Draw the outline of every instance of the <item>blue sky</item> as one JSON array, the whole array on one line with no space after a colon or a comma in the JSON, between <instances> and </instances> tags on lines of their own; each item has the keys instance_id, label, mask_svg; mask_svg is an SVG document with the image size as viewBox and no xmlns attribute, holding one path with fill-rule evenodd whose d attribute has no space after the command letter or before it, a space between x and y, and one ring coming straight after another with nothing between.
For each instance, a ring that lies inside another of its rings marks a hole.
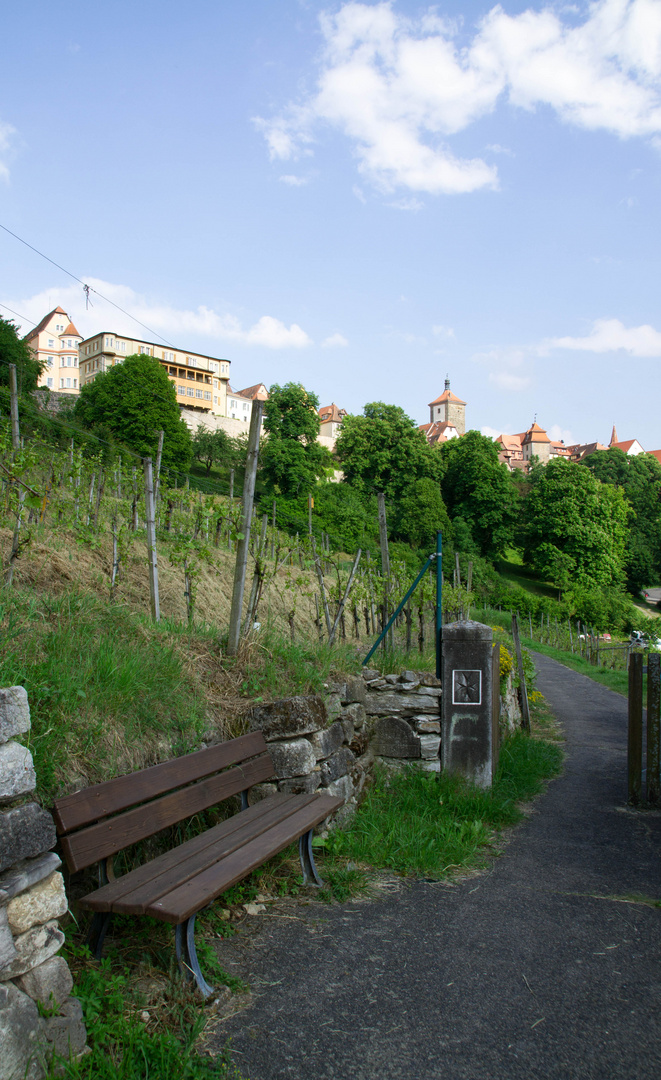
<instances>
[{"instance_id":1,"label":"blue sky","mask_svg":"<svg viewBox=\"0 0 661 1080\"><path fill-rule=\"evenodd\" d=\"M175 344L231 359L234 387L294 380L355 413L373 399L399 404L421 424L449 372L453 390L468 402L467 423L488 433L525 430L534 417L555 435L573 441L608 440L614 422L620 439L638 438L647 450L661 447L659 412L661 347L659 200L661 173L661 0L602 0L596 3L446 2L326 3L309 0L220 4L204 0L98 4L24 0L5 9L0 47L0 222ZM103 329L143 334L97 295L86 311L81 286L0 230L0 302L34 321L60 303L85 335Z\"/></svg>"}]
</instances>

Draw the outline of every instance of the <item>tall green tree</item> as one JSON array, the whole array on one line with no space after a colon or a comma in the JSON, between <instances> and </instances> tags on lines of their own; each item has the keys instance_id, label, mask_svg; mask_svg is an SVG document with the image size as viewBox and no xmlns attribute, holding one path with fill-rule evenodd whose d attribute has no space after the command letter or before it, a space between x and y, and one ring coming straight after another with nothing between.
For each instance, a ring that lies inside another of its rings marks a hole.
<instances>
[{"instance_id":1,"label":"tall green tree","mask_svg":"<svg viewBox=\"0 0 661 1080\"><path fill-rule=\"evenodd\" d=\"M232 467L237 459L237 449L235 441L224 429L211 430L200 424L197 428L192 440L193 455L206 467L206 475L208 476L214 464Z\"/></svg>"},{"instance_id":2,"label":"tall green tree","mask_svg":"<svg viewBox=\"0 0 661 1080\"><path fill-rule=\"evenodd\" d=\"M101 430L110 434L116 441L143 456L156 456L159 431L164 430L162 467L185 470L191 462L192 442L190 431L181 416L174 387L160 363L154 357L132 353L123 361L82 387L74 409L75 419L88 430Z\"/></svg>"},{"instance_id":3,"label":"tall green tree","mask_svg":"<svg viewBox=\"0 0 661 1080\"><path fill-rule=\"evenodd\" d=\"M408 541L413 547L425 549L428 554L435 550L437 532L442 530L444 547L452 545L452 529L446 508L441 495L440 487L437 481L424 477L413 482L408 488L399 503L396 517L397 535Z\"/></svg>"},{"instance_id":4,"label":"tall green tree","mask_svg":"<svg viewBox=\"0 0 661 1080\"><path fill-rule=\"evenodd\" d=\"M442 473L442 463L437 449L429 446L424 434L401 407L380 402L365 404L362 416L350 415L345 418L334 449L343 469L345 482L353 486L364 496L382 490L390 500L399 500L414 482L423 478L439 481Z\"/></svg>"},{"instance_id":5,"label":"tall green tree","mask_svg":"<svg viewBox=\"0 0 661 1080\"><path fill-rule=\"evenodd\" d=\"M44 364L38 360L36 354L25 340L20 337L16 326L12 320L6 320L0 317L0 386L9 386L9 364L15 364L17 369L17 379L19 394L26 395L34 391L37 387L39 378L44 368Z\"/></svg>"},{"instance_id":6,"label":"tall green tree","mask_svg":"<svg viewBox=\"0 0 661 1080\"><path fill-rule=\"evenodd\" d=\"M652 455L644 454L629 456L616 447L590 455L585 461L586 466L601 482L621 487L632 510L629 523L630 531L625 554L625 567L628 587L635 593L646 587L661 582L661 465Z\"/></svg>"},{"instance_id":7,"label":"tall green tree","mask_svg":"<svg viewBox=\"0 0 661 1080\"><path fill-rule=\"evenodd\" d=\"M620 488L602 483L583 465L558 458L533 468L530 473L530 491L525 504L525 555L530 567L562 588L572 585L612 586L622 582L628 519L630 508Z\"/></svg>"},{"instance_id":8,"label":"tall green tree","mask_svg":"<svg viewBox=\"0 0 661 1080\"><path fill-rule=\"evenodd\" d=\"M498 458L498 447L492 440L476 431L470 431L461 437L449 440L440 449L444 469L441 490L451 520L459 519L462 524L457 530L457 542L462 537L462 550L471 551L472 544L476 545L480 553L489 558L498 557L513 542L518 503L517 493L511 474Z\"/></svg>"},{"instance_id":9,"label":"tall green tree","mask_svg":"<svg viewBox=\"0 0 661 1080\"><path fill-rule=\"evenodd\" d=\"M262 478L270 491L284 495L301 495L311 493L318 479L327 474L333 463L331 453L317 441L320 423L318 412L319 405L317 397L299 384L291 382L281 386L275 383L269 390L269 398L265 405L264 429L268 436L260 453Z\"/></svg>"}]
</instances>

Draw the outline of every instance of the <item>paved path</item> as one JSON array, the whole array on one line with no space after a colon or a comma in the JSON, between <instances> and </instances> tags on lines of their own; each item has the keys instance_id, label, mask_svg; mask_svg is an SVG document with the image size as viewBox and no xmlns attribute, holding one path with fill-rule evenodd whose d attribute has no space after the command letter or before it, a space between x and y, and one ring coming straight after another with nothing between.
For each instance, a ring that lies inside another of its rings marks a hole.
<instances>
[{"instance_id":1,"label":"paved path","mask_svg":"<svg viewBox=\"0 0 661 1080\"><path fill-rule=\"evenodd\" d=\"M568 758L563 776L553 782L489 873L453 887L416 882L377 902L307 908L306 920L263 918L249 954L248 972L257 994L254 1004L219 1027L218 1038L231 1035L240 1070L249 1079L294 1078L298 1080L561 1080L658 1080L661 1063L661 986L660 947L661 909L625 901L633 894L661 898L661 815L626 810L626 702L622 697L539 655L539 686L566 730Z\"/></svg>"}]
</instances>

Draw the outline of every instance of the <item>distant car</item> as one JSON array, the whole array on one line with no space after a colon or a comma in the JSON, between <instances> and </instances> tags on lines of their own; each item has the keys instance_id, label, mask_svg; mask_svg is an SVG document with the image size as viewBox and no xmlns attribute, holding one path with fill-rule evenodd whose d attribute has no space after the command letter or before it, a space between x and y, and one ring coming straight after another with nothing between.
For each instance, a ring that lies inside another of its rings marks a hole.
<instances>
[{"instance_id":1,"label":"distant car","mask_svg":"<svg viewBox=\"0 0 661 1080\"><path fill-rule=\"evenodd\" d=\"M635 646L644 647L646 644L646 635L641 631L637 631L635 630L631 632L630 639L630 644Z\"/></svg>"},{"instance_id":2,"label":"distant car","mask_svg":"<svg viewBox=\"0 0 661 1080\"><path fill-rule=\"evenodd\" d=\"M601 635L603 641L605 641L609 642L612 640L611 637L610 633L606 632Z\"/></svg>"},{"instance_id":3,"label":"distant car","mask_svg":"<svg viewBox=\"0 0 661 1080\"><path fill-rule=\"evenodd\" d=\"M630 644L637 647L646 648L652 651L661 651L661 638L652 637L641 631L632 631L630 637Z\"/></svg>"}]
</instances>

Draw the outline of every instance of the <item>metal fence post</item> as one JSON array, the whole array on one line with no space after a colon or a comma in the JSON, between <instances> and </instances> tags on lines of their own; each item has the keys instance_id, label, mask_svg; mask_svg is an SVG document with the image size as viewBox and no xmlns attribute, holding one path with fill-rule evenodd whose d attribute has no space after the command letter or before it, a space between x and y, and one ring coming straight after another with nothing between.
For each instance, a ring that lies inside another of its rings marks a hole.
<instances>
[{"instance_id":1,"label":"metal fence post","mask_svg":"<svg viewBox=\"0 0 661 1080\"><path fill-rule=\"evenodd\" d=\"M643 715L643 654L639 652L633 652L630 657L629 668L628 697L628 802L636 806L640 802L642 785L642 737Z\"/></svg>"},{"instance_id":2,"label":"metal fence post","mask_svg":"<svg viewBox=\"0 0 661 1080\"><path fill-rule=\"evenodd\" d=\"M441 679L442 673L442 604L443 600L442 551L442 533L438 530L436 541L436 617L435 621L436 625L436 678Z\"/></svg>"},{"instance_id":3,"label":"metal fence post","mask_svg":"<svg viewBox=\"0 0 661 1080\"><path fill-rule=\"evenodd\" d=\"M660 797L661 731L661 718L660 714L661 696L661 653L650 653L648 657L647 691L647 801L653 805L659 805Z\"/></svg>"}]
</instances>

